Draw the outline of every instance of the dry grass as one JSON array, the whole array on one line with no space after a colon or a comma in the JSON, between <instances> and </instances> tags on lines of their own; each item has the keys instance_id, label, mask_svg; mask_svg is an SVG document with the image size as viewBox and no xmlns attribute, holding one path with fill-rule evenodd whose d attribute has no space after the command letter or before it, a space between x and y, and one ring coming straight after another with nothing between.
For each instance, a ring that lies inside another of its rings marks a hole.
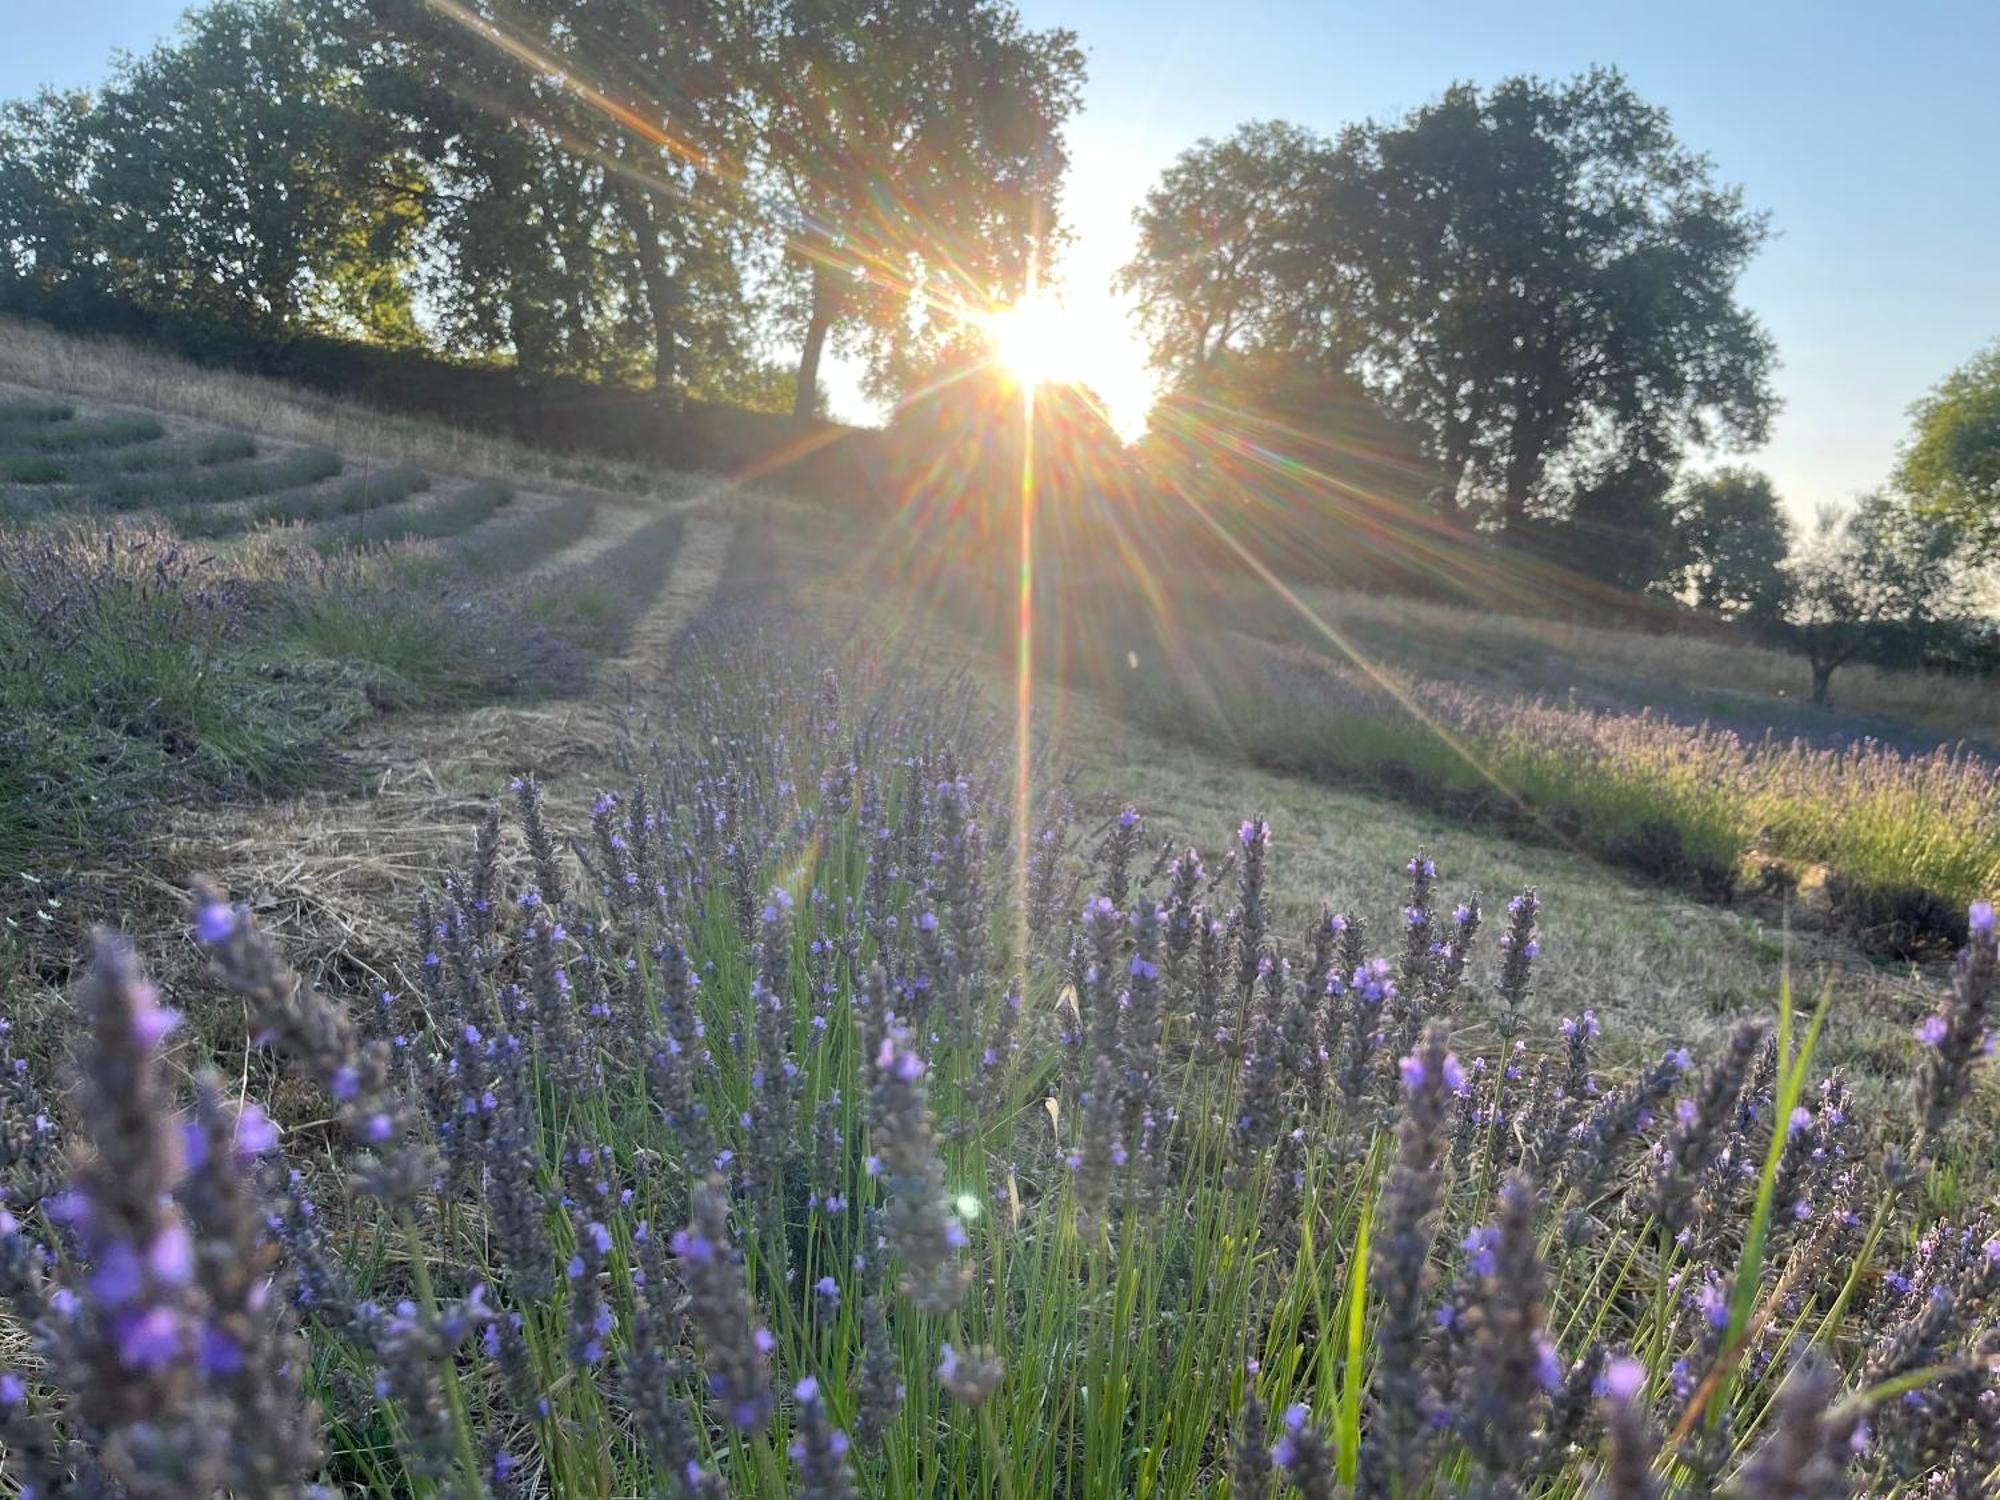
<instances>
[{"instance_id":1,"label":"dry grass","mask_svg":"<svg viewBox=\"0 0 2000 1500\"><path fill-rule=\"evenodd\" d=\"M190 811L168 822L157 839L147 881L153 900L176 911L194 874L213 877L250 905L308 975L343 995L408 987L409 924L418 894L436 888L446 867L463 853L475 825L516 774L532 771L547 784L553 826L586 827L592 801L620 740L645 737L654 688L663 681L671 642L716 586L729 548L733 524L712 514L693 516L666 583L635 629L624 657L605 664L589 697L549 706L493 706L462 714L401 716L372 724L358 738L351 755L366 774L361 796L318 792L274 802ZM194 960L184 933L170 925L148 958L170 975Z\"/></svg>"}]
</instances>

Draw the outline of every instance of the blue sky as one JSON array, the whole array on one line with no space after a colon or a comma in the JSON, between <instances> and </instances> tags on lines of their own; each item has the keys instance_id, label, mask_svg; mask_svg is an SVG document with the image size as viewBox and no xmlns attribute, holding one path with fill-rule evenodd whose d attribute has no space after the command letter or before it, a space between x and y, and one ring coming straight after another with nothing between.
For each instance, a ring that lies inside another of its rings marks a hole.
<instances>
[{"instance_id":1,"label":"blue sky","mask_svg":"<svg viewBox=\"0 0 2000 1500\"><path fill-rule=\"evenodd\" d=\"M1066 212L1077 235L1066 277L1072 302L1096 299L1132 244L1128 216L1158 171L1188 144L1251 118L1284 117L1327 132L1360 117L1393 115L1423 102L1456 78L1487 82L1514 71L1560 76L1600 62L1622 67L1644 97L1669 109L1681 134L1772 216L1777 235L1745 279L1741 293L1778 339L1783 409L1768 446L1753 455L1801 514L1879 482L1891 464L1910 400L2000 331L2000 26L2000 3L1948 0L1811 3L1807 0L1680 0L1528 0L1503 7L1486 0L1233 0L1018 0L1031 23L1074 28L1091 59L1085 111L1070 133L1075 167ZM181 0L0 0L0 96L48 82L82 86L100 77L112 47L145 48L171 28ZM1140 352L1112 337L1089 352L1099 386L1135 390ZM835 400L853 410L852 386L842 378Z\"/></svg>"}]
</instances>

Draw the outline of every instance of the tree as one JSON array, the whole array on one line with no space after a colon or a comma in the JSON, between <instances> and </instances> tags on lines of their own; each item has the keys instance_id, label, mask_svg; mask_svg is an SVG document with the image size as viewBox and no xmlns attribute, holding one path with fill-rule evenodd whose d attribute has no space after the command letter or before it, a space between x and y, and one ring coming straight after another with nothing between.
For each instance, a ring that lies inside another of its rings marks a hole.
<instances>
[{"instance_id":1,"label":"tree","mask_svg":"<svg viewBox=\"0 0 2000 1500\"><path fill-rule=\"evenodd\" d=\"M0 291L11 301L47 306L60 301L87 301L101 293L102 269L98 262L95 211L90 185L93 101L88 93L44 91L33 99L12 101L0 108Z\"/></svg>"},{"instance_id":2,"label":"tree","mask_svg":"<svg viewBox=\"0 0 2000 1500\"><path fill-rule=\"evenodd\" d=\"M1812 702L1827 706L1833 671L1865 653L1920 658L1927 640L1943 627L1961 622L1970 602L1962 569L1953 560L1959 543L1953 526L1915 510L1892 494L1879 492L1866 496L1848 512L1822 512L1809 539L1787 565L1792 589L1788 619L1794 639L1812 666Z\"/></svg>"},{"instance_id":3,"label":"tree","mask_svg":"<svg viewBox=\"0 0 2000 1500\"><path fill-rule=\"evenodd\" d=\"M894 395L938 359L967 314L1013 298L1048 267L1057 244L1054 201L1067 160L1061 131L1079 103L1084 61L1070 31L1026 29L1011 0L779 0L774 33L765 48L759 103L764 167L785 234L802 342L796 390L805 416L826 343L845 339L868 358L870 387Z\"/></svg>"},{"instance_id":4,"label":"tree","mask_svg":"<svg viewBox=\"0 0 2000 1500\"><path fill-rule=\"evenodd\" d=\"M1772 409L1770 340L1735 299L1735 283L1766 233L1765 221L1674 136L1665 113L1642 102L1617 72L1598 69L1561 85L1514 77L1487 91L1463 84L1398 123L1352 126L1329 148L1296 133L1263 126L1178 164L1140 214L1141 248L1125 276L1149 308L1156 358L1173 368L1201 358L1199 331L1226 317L1233 341L1354 373L1392 415L1423 429L1447 511L1491 526L1516 527L1531 516L1562 520L1591 495L1630 497L1675 467L1685 446L1762 439ZM1234 196L1259 206L1240 226L1213 213ZM1222 187L1201 180L1206 161L1227 172Z\"/></svg>"},{"instance_id":5,"label":"tree","mask_svg":"<svg viewBox=\"0 0 2000 1500\"><path fill-rule=\"evenodd\" d=\"M404 121L429 168L431 223L439 251L430 285L447 338L459 347L511 353L524 371L647 379L669 389L736 377L732 364L751 341L755 304L743 278L755 231L743 178L752 140L749 103L755 12L718 0L635 6L620 0L481 0L445 9L413 0L322 0L331 6L384 115Z\"/></svg>"},{"instance_id":6,"label":"tree","mask_svg":"<svg viewBox=\"0 0 2000 1500\"><path fill-rule=\"evenodd\" d=\"M1119 272L1116 288L1133 295L1150 344L1152 362L1178 388L1202 384L1226 355L1241 359L1284 350L1292 342L1287 325L1299 291L1302 243L1308 235L1316 184L1331 148L1324 138L1282 121L1245 124L1222 142L1205 138L1179 156L1134 215L1142 246L1138 257Z\"/></svg>"},{"instance_id":7,"label":"tree","mask_svg":"<svg viewBox=\"0 0 2000 1500\"><path fill-rule=\"evenodd\" d=\"M1790 582L1783 566L1792 546L1792 529L1768 477L1748 468L1723 468L1685 483L1674 496L1664 569L1658 585L1661 591L1720 615L1766 621L1781 619L1788 600Z\"/></svg>"},{"instance_id":8,"label":"tree","mask_svg":"<svg viewBox=\"0 0 2000 1500\"><path fill-rule=\"evenodd\" d=\"M1898 486L1925 512L1955 522L1961 531L1973 561L2000 561L2000 341L1995 341L1946 378L1910 409L1915 432L1902 452L1895 478Z\"/></svg>"},{"instance_id":9,"label":"tree","mask_svg":"<svg viewBox=\"0 0 2000 1500\"><path fill-rule=\"evenodd\" d=\"M16 283L49 296L105 297L195 321L284 333L345 326L385 337L413 331L408 280L416 220L407 189L415 164L368 111L355 78L299 7L276 0L220 0L189 14L175 39L121 66L97 96L45 94L33 104L10 106L0 133L0 236Z\"/></svg>"}]
</instances>

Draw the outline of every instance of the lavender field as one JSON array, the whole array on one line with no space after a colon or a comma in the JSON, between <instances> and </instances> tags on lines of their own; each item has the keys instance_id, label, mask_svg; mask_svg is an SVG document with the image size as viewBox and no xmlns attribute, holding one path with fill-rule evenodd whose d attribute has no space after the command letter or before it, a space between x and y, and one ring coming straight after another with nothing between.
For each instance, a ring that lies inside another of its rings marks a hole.
<instances>
[{"instance_id":1,"label":"lavender field","mask_svg":"<svg viewBox=\"0 0 2000 1500\"><path fill-rule=\"evenodd\" d=\"M1150 6L1090 0L123 0L0 10L0 1500L1989 1500L2000 1486L2000 409L1999 196L1967 189L1965 141L1988 138L2000 10L1949 0L1909 17L1756 6Z\"/></svg>"},{"instance_id":2,"label":"lavender field","mask_svg":"<svg viewBox=\"0 0 2000 1500\"><path fill-rule=\"evenodd\" d=\"M1399 1494L1983 1494L2000 1449L1987 1320L2000 1262L1975 1145L1954 1127L1982 1061L2000 970L1991 905L1975 905L1950 990L1912 1043L1922 1059L1901 1109L1863 1114L1815 1063L1825 1003L1786 995L1705 1056L1673 1048L1633 1076L1600 1076L1592 1013L1543 1035L1524 1020L1548 931L1532 891L1483 905L1417 852L1396 910L1325 913L1301 933L1274 928L1268 890L1285 835L1252 814L1226 849L1157 845L1140 810L1083 819L1047 765L1022 805L1008 737L962 692L820 654L793 618L720 610L685 640L659 745L607 779L585 827L551 827L541 785L523 779L414 913L409 990L335 997L302 980L245 907L198 886L188 920L214 972L180 1027L119 938L102 938L81 991L73 1115L27 1053L9 1076L5 1287L21 1338L0 1404L10 1477L42 1494L73 1483L141 1494L273 1493L313 1481L363 1493L1124 1495ZM188 1115L172 1079L239 1026L254 1051L241 1082L202 1074ZM1474 998L1514 1017L1490 1051L1455 1049L1454 1020Z\"/></svg>"}]
</instances>

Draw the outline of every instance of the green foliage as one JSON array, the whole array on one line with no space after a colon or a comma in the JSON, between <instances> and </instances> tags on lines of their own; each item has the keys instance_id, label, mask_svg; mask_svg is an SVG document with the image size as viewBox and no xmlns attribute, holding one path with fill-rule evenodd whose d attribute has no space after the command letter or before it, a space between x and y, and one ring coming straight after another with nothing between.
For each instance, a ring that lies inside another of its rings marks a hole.
<instances>
[{"instance_id":1,"label":"green foliage","mask_svg":"<svg viewBox=\"0 0 2000 1500\"><path fill-rule=\"evenodd\" d=\"M633 534L594 561L561 570L541 584L526 604L531 618L554 635L596 657L614 657L626 644L633 626L664 585L685 524L678 513L667 513L644 523Z\"/></svg>"},{"instance_id":2,"label":"green foliage","mask_svg":"<svg viewBox=\"0 0 2000 1500\"><path fill-rule=\"evenodd\" d=\"M409 319L408 275L414 182L389 118L363 107L355 74L309 6L268 0L215 0L189 13L176 39L119 65L111 82L94 96L54 96L12 106L0 131L0 214L0 278L70 302L101 296L209 322L294 330L341 327L380 334Z\"/></svg>"},{"instance_id":3,"label":"green foliage","mask_svg":"<svg viewBox=\"0 0 2000 1500\"><path fill-rule=\"evenodd\" d=\"M1726 468L1685 483L1675 495L1666 565L1660 583L1661 590L1719 614L1771 621L1782 618L1791 587L1783 566L1792 546L1791 527L1768 477L1749 469Z\"/></svg>"},{"instance_id":4,"label":"green foliage","mask_svg":"<svg viewBox=\"0 0 2000 1500\"><path fill-rule=\"evenodd\" d=\"M11 871L107 857L162 803L245 791L276 792L325 776L334 766L333 737L364 709L358 697L324 676L283 680L266 675L246 635L252 601L241 577L217 576L166 536L152 533L103 534L79 531L0 540L0 708L10 746L0 808L0 865Z\"/></svg>"},{"instance_id":5,"label":"green foliage","mask_svg":"<svg viewBox=\"0 0 2000 1500\"><path fill-rule=\"evenodd\" d=\"M1790 578L1789 632L1812 666L1814 703L1828 703L1832 672L1865 653L1886 658L1920 658L1928 640L1940 629L1963 617L1973 605L1958 559L1958 531L1952 523L1918 511L1894 495L1878 492L1865 497L1849 511L1823 511L1811 536L1788 563Z\"/></svg>"},{"instance_id":6,"label":"green foliage","mask_svg":"<svg viewBox=\"0 0 2000 1500\"><path fill-rule=\"evenodd\" d=\"M132 416L56 422L27 422L8 429L0 429L0 454L19 456L24 455L69 453L98 448L111 448L147 441L161 436L164 430L155 418Z\"/></svg>"},{"instance_id":7,"label":"green foliage","mask_svg":"<svg viewBox=\"0 0 2000 1500\"><path fill-rule=\"evenodd\" d=\"M1709 163L1677 141L1663 112L1642 102L1617 72L1597 69L1560 85L1513 77L1486 91L1461 84L1399 122L1352 127L1333 144L1283 125L1249 125L1225 142L1203 141L1171 169L1142 209L1140 252L1124 274L1153 331L1156 362L1186 377L1226 351L1283 353L1360 376L1392 415L1424 431L1447 508L1470 519L1513 527L1533 516L1557 519L1627 502L1636 477L1666 474L1685 444L1762 437L1771 409L1769 339L1735 299L1734 285L1767 231L1736 190L1716 185Z\"/></svg>"},{"instance_id":8,"label":"green foliage","mask_svg":"<svg viewBox=\"0 0 2000 1500\"><path fill-rule=\"evenodd\" d=\"M506 696L576 692L588 678L586 659L445 564L387 552L327 559L273 541L229 562L186 547L169 531L126 527L56 528L0 535L0 872L36 870L52 877L80 862L118 859L160 808L231 796L280 794L337 777L342 739L359 719L386 709L462 707Z\"/></svg>"},{"instance_id":9,"label":"green foliage","mask_svg":"<svg viewBox=\"0 0 2000 1500\"><path fill-rule=\"evenodd\" d=\"M1900 459L1895 482L1923 511L1958 526L1970 555L1985 560L2000 558L2000 342L1995 342L1950 375L1912 407L1913 434Z\"/></svg>"},{"instance_id":10,"label":"green foliage","mask_svg":"<svg viewBox=\"0 0 2000 1500\"><path fill-rule=\"evenodd\" d=\"M64 421L74 416L74 405L65 401L37 398L0 400L0 429L19 424Z\"/></svg>"},{"instance_id":11,"label":"green foliage","mask_svg":"<svg viewBox=\"0 0 2000 1500\"><path fill-rule=\"evenodd\" d=\"M457 536L478 526L514 498L511 486L490 479L461 486L437 502L421 506L399 504L379 515L366 511L318 526L312 544L322 552L357 546L376 546L414 540L431 540Z\"/></svg>"},{"instance_id":12,"label":"green foliage","mask_svg":"<svg viewBox=\"0 0 2000 1500\"><path fill-rule=\"evenodd\" d=\"M1062 130L1079 106L1085 59L1071 31L1027 29L1011 0L977 0L943 9L919 0L866 4L845 0L782 0L769 34L758 41L771 191L785 207L787 265L793 276L793 311L805 334L796 385L799 416L810 415L825 339L848 340L865 355L876 392L899 395L963 333L964 314L1016 296L1047 266L1057 239L1054 212L1066 159ZM883 183L895 183L897 209L882 211Z\"/></svg>"},{"instance_id":13,"label":"green foliage","mask_svg":"<svg viewBox=\"0 0 2000 1500\"><path fill-rule=\"evenodd\" d=\"M590 531L599 514L596 503L571 497L495 525L483 526L462 536L452 550L457 563L476 578L497 578L518 572L559 554Z\"/></svg>"}]
</instances>

